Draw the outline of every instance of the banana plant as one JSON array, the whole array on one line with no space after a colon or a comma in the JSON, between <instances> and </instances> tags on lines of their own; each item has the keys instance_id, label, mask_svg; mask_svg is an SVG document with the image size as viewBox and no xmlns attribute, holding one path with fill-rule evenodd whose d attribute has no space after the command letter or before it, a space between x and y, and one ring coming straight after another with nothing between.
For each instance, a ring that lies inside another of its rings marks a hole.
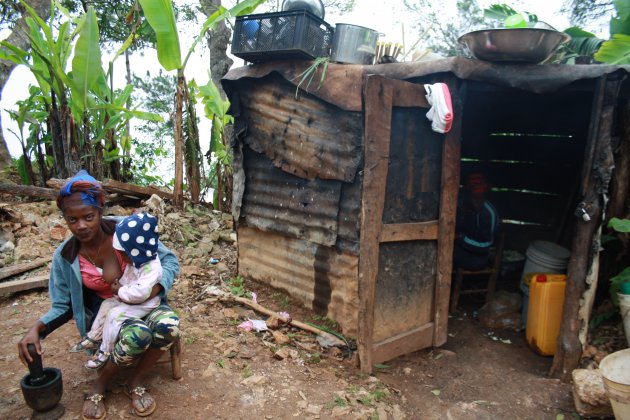
<instances>
[{"instance_id":1,"label":"banana plant","mask_svg":"<svg viewBox=\"0 0 630 420\"><path fill-rule=\"evenodd\" d=\"M253 12L257 6L266 0L246 0L229 9L221 7L204 21L200 32L189 49L183 61L181 57L181 50L178 31L172 1L168 0L139 0L146 19L156 33L158 58L161 65L168 71L177 70L177 87L175 95L176 106L174 135L175 141L175 170L174 189L175 203L180 207L183 203L183 156L197 156L199 147L198 142L184 142L184 138L194 138L194 133L184 134L184 109L190 110L194 108L194 102L189 92L185 76L185 69L189 58L208 30L212 30L222 20ZM198 178L199 170L191 167L195 164L196 160L186 159L189 188L192 201L195 202L199 200L198 194L200 181ZM187 120L196 126L196 121ZM189 148L185 153L184 150L187 144ZM191 129L193 125L188 125Z\"/></svg>"}]
</instances>

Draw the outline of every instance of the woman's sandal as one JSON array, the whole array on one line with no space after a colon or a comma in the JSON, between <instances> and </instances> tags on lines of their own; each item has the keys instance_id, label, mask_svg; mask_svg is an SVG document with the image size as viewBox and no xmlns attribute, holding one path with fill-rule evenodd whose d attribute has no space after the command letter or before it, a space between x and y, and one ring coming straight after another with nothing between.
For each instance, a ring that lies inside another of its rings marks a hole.
<instances>
[{"instance_id":1,"label":"woman's sandal","mask_svg":"<svg viewBox=\"0 0 630 420\"><path fill-rule=\"evenodd\" d=\"M133 414L140 417L146 417L150 415L155 411L156 407L156 403L152 396L148 393L144 387L140 386L130 389L128 385L124 383L123 391L132 401L131 403ZM135 401L133 397L135 395L139 397ZM145 411L139 411L139 408L145 408Z\"/></svg>"},{"instance_id":2,"label":"woman's sandal","mask_svg":"<svg viewBox=\"0 0 630 420\"><path fill-rule=\"evenodd\" d=\"M92 339L86 336L86 337L82 338L80 342L74 345L68 352L75 353L99 349L101 342Z\"/></svg>"},{"instance_id":3,"label":"woman's sandal","mask_svg":"<svg viewBox=\"0 0 630 420\"><path fill-rule=\"evenodd\" d=\"M85 400L83 408L82 415L83 420L101 420L105 419L107 413L106 408L103 402L104 398L104 394L95 393L91 394L86 394L84 400ZM85 404L89 402L94 404L95 412L98 413L101 406L102 408L102 412L101 416L97 417L86 417L85 410Z\"/></svg>"}]
</instances>

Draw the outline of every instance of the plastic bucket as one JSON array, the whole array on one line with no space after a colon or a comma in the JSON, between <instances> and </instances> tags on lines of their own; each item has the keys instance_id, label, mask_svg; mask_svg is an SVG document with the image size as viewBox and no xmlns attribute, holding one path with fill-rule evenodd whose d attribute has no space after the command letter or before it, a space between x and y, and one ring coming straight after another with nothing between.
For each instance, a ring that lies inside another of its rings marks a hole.
<instances>
[{"instance_id":1,"label":"plastic bucket","mask_svg":"<svg viewBox=\"0 0 630 420\"><path fill-rule=\"evenodd\" d=\"M630 349L626 349L611 354L605 357L600 363L600 371L602 375L606 392L611 402L614 415L617 420L630 420Z\"/></svg>"},{"instance_id":2,"label":"plastic bucket","mask_svg":"<svg viewBox=\"0 0 630 420\"><path fill-rule=\"evenodd\" d=\"M625 332L626 339L629 347L630 347L630 295L618 293L618 297L620 312L622 319Z\"/></svg>"},{"instance_id":3,"label":"plastic bucket","mask_svg":"<svg viewBox=\"0 0 630 420\"><path fill-rule=\"evenodd\" d=\"M555 243L546 241L534 241L528 247L526 254L526 260L521 277L520 286L521 290L524 294L523 306L522 311L523 329L526 326L529 297L529 286L524 282L526 275L534 273L565 274L570 257L570 251L567 249Z\"/></svg>"}]
</instances>

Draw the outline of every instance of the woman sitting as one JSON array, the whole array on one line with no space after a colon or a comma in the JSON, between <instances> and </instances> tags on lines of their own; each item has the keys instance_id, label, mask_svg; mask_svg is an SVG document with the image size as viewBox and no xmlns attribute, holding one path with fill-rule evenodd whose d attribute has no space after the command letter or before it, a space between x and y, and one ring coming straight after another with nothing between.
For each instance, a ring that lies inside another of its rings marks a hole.
<instances>
[{"instance_id":1,"label":"woman sitting","mask_svg":"<svg viewBox=\"0 0 630 420\"><path fill-rule=\"evenodd\" d=\"M80 171L60 189L57 204L73 236L58 247L53 256L49 285L51 309L38 320L18 343L19 356L23 363L32 361L27 349L28 344L34 344L38 353L42 353L40 340L74 317L81 338L86 336L103 300L113 296L109 283L121 276L122 258L112 245L116 221L101 218L104 199L101 184L84 171ZM84 403L82 415L84 419L103 419L107 413L104 403L106 387L110 380L123 368L137 363L126 385L134 414L146 417L156 410L156 402L142 385L145 376L179 334L179 317L166 303L166 297L179 271L177 257L160 242L157 251L163 270L161 281L153 287L150 297L161 296L161 304L144 318L127 320L121 327L113 350L98 374Z\"/></svg>"}]
</instances>

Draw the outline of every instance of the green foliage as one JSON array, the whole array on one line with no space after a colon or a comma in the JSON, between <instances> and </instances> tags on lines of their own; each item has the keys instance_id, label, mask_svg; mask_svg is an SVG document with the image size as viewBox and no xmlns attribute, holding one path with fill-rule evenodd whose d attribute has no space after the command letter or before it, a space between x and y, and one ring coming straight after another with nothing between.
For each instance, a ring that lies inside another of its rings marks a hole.
<instances>
[{"instance_id":1,"label":"green foliage","mask_svg":"<svg viewBox=\"0 0 630 420\"><path fill-rule=\"evenodd\" d=\"M564 58L565 62L568 62L578 56L592 56L598 51L604 40L598 38L593 34L577 27L570 27L563 31L570 36L572 37L566 47L569 52Z\"/></svg>"},{"instance_id":2,"label":"green foliage","mask_svg":"<svg viewBox=\"0 0 630 420\"><path fill-rule=\"evenodd\" d=\"M88 93L102 72L101 57L99 42L99 34L96 16L93 8L89 7L87 13L81 17L79 25L79 35L74 50L74 56L72 62L73 93L75 97L74 103L78 108L81 113L88 107Z\"/></svg>"},{"instance_id":3,"label":"green foliage","mask_svg":"<svg viewBox=\"0 0 630 420\"><path fill-rule=\"evenodd\" d=\"M156 43L159 63L168 71L182 68L180 45L176 19L172 1L168 0L139 0L146 19L153 29L156 35Z\"/></svg>"},{"instance_id":4,"label":"green foliage","mask_svg":"<svg viewBox=\"0 0 630 420\"><path fill-rule=\"evenodd\" d=\"M628 266L615 276L610 279L610 297L614 306L618 307L619 304L617 295L621 287L621 283L630 282L630 266ZM608 226L617 232L624 234L630 233L630 219L611 218L609 221Z\"/></svg>"},{"instance_id":5,"label":"green foliage","mask_svg":"<svg viewBox=\"0 0 630 420\"><path fill-rule=\"evenodd\" d=\"M236 277L229 279L225 281L230 293L238 297L244 297L247 292L246 292L243 278L240 276L236 276Z\"/></svg>"},{"instance_id":6,"label":"green foliage","mask_svg":"<svg viewBox=\"0 0 630 420\"><path fill-rule=\"evenodd\" d=\"M27 163L24 161L29 158L28 157L24 155L22 155L17 159L16 164L17 170L21 180L22 184L28 185L32 184L32 181L27 170Z\"/></svg>"},{"instance_id":7,"label":"green foliage","mask_svg":"<svg viewBox=\"0 0 630 420\"><path fill-rule=\"evenodd\" d=\"M630 36L628 35L618 33L613 35L611 39L603 43L600 49L594 56L598 61L610 64L630 64Z\"/></svg>"},{"instance_id":8,"label":"green foliage","mask_svg":"<svg viewBox=\"0 0 630 420\"><path fill-rule=\"evenodd\" d=\"M630 219L621 219L614 217L609 220L608 226L618 232L623 233L630 233Z\"/></svg>"},{"instance_id":9,"label":"green foliage","mask_svg":"<svg viewBox=\"0 0 630 420\"><path fill-rule=\"evenodd\" d=\"M324 81L327 69L328 64L330 59L329 57L316 57L313 61L309 67L296 77L296 79L300 77L300 81L296 87L296 92L295 96L298 97L299 89L306 80L308 80L306 86L302 88L308 92L311 83L320 66L322 66L321 74L317 90L320 89Z\"/></svg>"},{"instance_id":10,"label":"green foliage","mask_svg":"<svg viewBox=\"0 0 630 420\"><path fill-rule=\"evenodd\" d=\"M533 25L538 22L537 16L528 12L520 12L506 4L493 4L484 10L484 18L501 21L505 28L525 28Z\"/></svg>"}]
</instances>

